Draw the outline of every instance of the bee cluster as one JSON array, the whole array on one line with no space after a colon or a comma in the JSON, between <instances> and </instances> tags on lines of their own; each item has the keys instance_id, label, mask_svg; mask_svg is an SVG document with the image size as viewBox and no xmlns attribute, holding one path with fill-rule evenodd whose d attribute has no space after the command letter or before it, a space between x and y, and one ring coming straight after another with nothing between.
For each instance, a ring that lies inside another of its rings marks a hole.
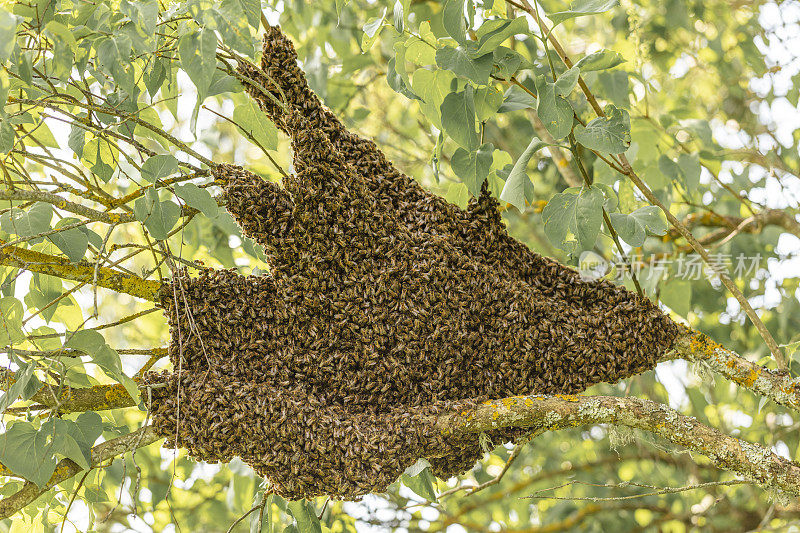
<instances>
[{"instance_id":1,"label":"bee cluster","mask_svg":"<svg viewBox=\"0 0 800 533\"><path fill-rule=\"evenodd\" d=\"M346 130L309 89L290 41L275 27L267 31L261 70L243 65L242 72L262 86L249 91L269 116L292 140L295 172L278 186L234 165L220 165L213 171L223 185L227 208L247 235L263 244L272 270L267 274L243 277L232 271L206 270L193 279L181 273L163 290L161 302L170 322L172 373L148 374L147 381L167 385L153 390L152 417L167 446L184 446L194 458L225 462L237 455L270 480L276 493L292 498L324 494L347 499L383 490L419 457L431 457L436 474L445 478L468 469L482 453L476 436L443 436L430 424L431 414L469 407L487 399L530 393L577 393L598 382L613 382L651 368L675 340L679 327L649 301L606 281L583 281L575 271L532 252L506 234L494 199L485 191L465 211L428 192L392 166L374 144ZM519 435L511 429L490 435L495 442ZM284 103L279 106L262 92L263 87Z\"/></svg>"}]
</instances>

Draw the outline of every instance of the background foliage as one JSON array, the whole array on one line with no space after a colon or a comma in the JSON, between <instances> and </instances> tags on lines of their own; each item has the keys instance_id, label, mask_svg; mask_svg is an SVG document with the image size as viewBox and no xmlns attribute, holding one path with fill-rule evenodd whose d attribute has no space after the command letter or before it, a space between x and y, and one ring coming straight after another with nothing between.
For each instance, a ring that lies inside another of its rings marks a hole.
<instances>
[{"instance_id":1,"label":"background foliage","mask_svg":"<svg viewBox=\"0 0 800 533\"><path fill-rule=\"evenodd\" d=\"M258 246L246 239L214 198L219 192L208 172L208 162L236 162L274 181L290 170L289 143L244 94L232 68L238 56L258 62L261 13L293 38L312 88L351 128L374 139L403 171L462 207L487 175L491 192L501 199L510 232L537 251L574 266L579 259L614 262L622 249L637 268L641 289L687 323L751 359L771 366L765 344L735 301L707 271L693 279L677 269L692 257L685 241L607 160L609 153L625 152L634 169L665 204L733 272L738 256L756 257L756 267L735 280L790 357L797 346L800 317L798 298L798 85L799 3L720 1L543 1L535 6L577 66L568 69L543 39L535 18L511 0L268 2L241 0L170 2L31 0L0 9L0 97L7 103L0 113L1 239L14 245L77 262L83 260L155 280L169 277L171 269L201 265L250 272L269 269ZM425 470L362 502L286 502L276 497L233 527L238 531L263 531L383 529L470 531L747 530L785 527L800 520L800 506L748 484L707 486L673 493L657 490L734 479L706 462L641 434L594 427L544 435L525 449L500 482L474 496L436 495L468 481L484 482L500 472L511 448L486 443L487 457L461 479L436 480ZM4 364L15 380L0 400L4 428L0 436L0 462L8 468L0 493L7 497L21 488L20 476L43 485L63 456L87 467L92 444L138 429L146 420L146 393L138 408L61 414L37 405L33 396L45 380L60 388L119 383L138 398L134 377L142 367L160 368L167 333L163 316L143 299L4 265L0 277ZM62 483L0 527L12 531L226 531L236 519L262 502L266 484L241 462L207 466L154 444ZM797 459L799 442L795 415L679 360L618 385L595 386L594 393L641 396L666 403L724 431ZM579 74L608 116L597 119L578 83ZM605 211L621 242L617 245L603 215Z\"/></svg>"}]
</instances>

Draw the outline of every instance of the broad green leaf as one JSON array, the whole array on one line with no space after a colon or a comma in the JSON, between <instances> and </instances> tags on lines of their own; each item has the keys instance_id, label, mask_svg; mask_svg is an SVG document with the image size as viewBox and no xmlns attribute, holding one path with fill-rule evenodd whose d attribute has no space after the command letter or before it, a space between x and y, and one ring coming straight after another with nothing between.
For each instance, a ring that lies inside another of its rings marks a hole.
<instances>
[{"instance_id":1,"label":"broad green leaf","mask_svg":"<svg viewBox=\"0 0 800 533\"><path fill-rule=\"evenodd\" d=\"M403 5L400 0L395 0L395 3L393 7L393 25L396 31L400 34L402 34L404 30L404 14Z\"/></svg>"},{"instance_id":2,"label":"broad green leaf","mask_svg":"<svg viewBox=\"0 0 800 533\"><path fill-rule=\"evenodd\" d=\"M415 476L411 476L407 474L403 474L399 480L416 494L429 501L437 501L437 498L434 486L435 482L435 478L431 472L430 468L426 467Z\"/></svg>"},{"instance_id":3,"label":"broad green leaf","mask_svg":"<svg viewBox=\"0 0 800 533\"><path fill-rule=\"evenodd\" d=\"M54 453L58 453L74 461L84 469L89 469L91 462L91 448L102 432L102 418L95 412L84 412L79 415L76 421L59 418L54 418L42 426L43 430L52 432L53 438L52 447Z\"/></svg>"},{"instance_id":4,"label":"broad green leaf","mask_svg":"<svg viewBox=\"0 0 800 533\"><path fill-rule=\"evenodd\" d=\"M687 190L691 192L695 190L699 184L701 173L701 167L698 155L696 154L691 154L681 153L678 158L678 164L684 184Z\"/></svg>"},{"instance_id":5,"label":"broad green leaf","mask_svg":"<svg viewBox=\"0 0 800 533\"><path fill-rule=\"evenodd\" d=\"M500 199L510 203L516 207L521 211L525 208L525 191L530 182L529 178L526 171L528 164L535 152L547 145L537 137L533 137L525 150L514 164L503 189L500 195Z\"/></svg>"},{"instance_id":6,"label":"broad green leaf","mask_svg":"<svg viewBox=\"0 0 800 533\"><path fill-rule=\"evenodd\" d=\"M169 232L177 222L180 215L180 207L176 204L168 200L160 202L157 191L151 187L147 189L143 195L135 201L134 208L134 213L138 221L142 221L154 239L161 240L166 239Z\"/></svg>"},{"instance_id":7,"label":"broad green leaf","mask_svg":"<svg viewBox=\"0 0 800 533\"><path fill-rule=\"evenodd\" d=\"M483 23L476 33L479 39L478 46L472 53L474 57L480 56L489 52L492 52L505 41L514 35L519 34L526 34L530 31L526 17L518 17L512 20L504 19L490 19Z\"/></svg>"},{"instance_id":8,"label":"broad green leaf","mask_svg":"<svg viewBox=\"0 0 800 533\"><path fill-rule=\"evenodd\" d=\"M655 206L645 206L636 210L629 214L621 213L611 213L610 218L612 225L621 238L627 243L635 247L643 245L648 231L653 234L662 235L666 232L667 228L666 223L661 219L659 208Z\"/></svg>"},{"instance_id":9,"label":"broad green leaf","mask_svg":"<svg viewBox=\"0 0 800 533\"><path fill-rule=\"evenodd\" d=\"M450 70L459 76L465 77L473 81L478 85L485 85L492 70L493 62L493 56L490 52L472 59L465 48L461 46L455 48L444 46L436 51L436 62L439 67Z\"/></svg>"},{"instance_id":10,"label":"broad green leaf","mask_svg":"<svg viewBox=\"0 0 800 533\"><path fill-rule=\"evenodd\" d=\"M408 86L403 78L403 75L397 71L397 66L396 61L402 59L402 64L406 63L402 57L405 52L399 52L397 55L397 60L393 56L387 63L387 83L393 90L405 96L410 99L420 99ZM399 67L404 70L404 67Z\"/></svg>"},{"instance_id":11,"label":"broad green leaf","mask_svg":"<svg viewBox=\"0 0 800 533\"><path fill-rule=\"evenodd\" d=\"M196 33L184 35L178 42L178 51L181 67L188 75L197 89L198 95L198 105L204 100L210 87L213 75L216 68L216 51L217 41L214 32L209 29L202 29Z\"/></svg>"},{"instance_id":12,"label":"broad green leaf","mask_svg":"<svg viewBox=\"0 0 800 533\"><path fill-rule=\"evenodd\" d=\"M287 509L295 519L297 530L301 533L322 533L321 525L317 517L312 503L306 500L291 501L287 503Z\"/></svg>"},{"instance_id":13,"label":"broad green leaf","mask_svg":"<svg viewBox=\"0 0 800 533\"><path fill-rule=\"evenodd\" d=\"M443 130L441 118L441 106L445 98L450 92L451 84L455 77L451 71L436 69L438 70L432 71L422 68L416 70L411 78L412 86L414 93L418 95L422 100L419 104L422 112L440 131Z\"/></svg>"},{"instance_id":14,"label":"broad green leaf","mask_svg":"<svg viewBox=\"0 0 800 533\"><path fill-rule=\"evenodd\" d=\"M485 122L494 116L502 104L503 100L503 94L499 91L490 85L488 86L479 88L475 90L473 99L478 122Z\"/></svg>"},{"instance_id":15,"label":"broad green leaf","mask_svg":"<svg viewBox=\"0 0 800 533\"><path fill-rule=\"evenodd\" d=\"M573 18L586 15L590 15L602 13L611 9L619 4L619 0L578 0L571 3L568 9L560 12L549 14L548 16L555 26L565 21Z\"/></svg>"},{"instance_id":16,"label":"broad green leaf","mask_svg":"<svg viewBox=\"0 0 800 533\"><path fill-rule=\"evenodd\" d=\"M61 302L52 303L62 295L63 288L61 279L51 276L35 273L31 278L29 291L24 298L25 303L28 307L40 310L42 318L49 322L52 318Z\"/></svg>"},{"instance_id":17,"label":"broad green leaf","mask_svg":"<svg viewBox=\"0 0 800 533\"><path fill-rule=\"evenodd\" d=\"M83 147L81 159L86 165L94 173L107 182L111 179L117 166L119 154L118 149L107 140L100 137L89 140Z\"/></svg>"},{"instance_id":18,"label":"broad green leaf","mask_svg":"<svg viewBox=\"0 0 800 533\"><path fill-rule=\"evenodd\" d=\"M20 361L18 370L14 373L14 381L8 389L0 397L0 413L4 413L7 408L20 397L24 400L31 396L25 394L29 390L37 391L40 384L34 373L36 365L33 361L27 363Z\"/></svg>"},{"instance_id":19,"label":"broad green leaf","mask_svg":"<svg viewBox=\"0 0 800 533\"><path fill-rule=\"evenodd\" d=\"M580 74L580 70L577 66L573 66L558 77L554 83L554 90L557 95L566 97L570 94L577 84Z\"/></svg>"},{"instance_id":20,"label":"broad green leaf","mask_svg":"<svg viewBox=\"0 0 800 533\"><path fill-rule=\"evenodd\" d=\"M537 108L537 112L545 127L555 140L559 140L567 136L572 129L573 121L573 110L569 102L557 93L556 86L552 83L545 80L544 76L539 76L536 83L538 97Z\"/></svg>"},{"instance_id":21,"label":"broad green leaf","mask_svg":"<svg viewBox=\"0 0 800 533\"><path fill-rule=\"evenodd\" d=\"M44 426L38 431L30 422L16 421L10 424L4 433L0 435L0 462L13 472L36 484L40 488L44 487L51 477L56 467L56 460L53 454L53 447L50 437Z\"/></svg>"},{"instance_id":22,"label":"broad green leaf","mask_svg":"<svg viewBox=\"0 0 800 533\"><path fill-rule=\"evenodd\" d=\"M42 202L36 202L30 207L25 209L13 208L0 217L0 227L4 232L17 235L20 237L30 237L44 232L50 230L50 224L53 214L53 209L50 204Z\"/></svg>"},{"instance_id":23,"label":"broad green leaf","mask_svg":"<svg viewBox=\"0 0 800 533\"><path fill-rule=\"evenodd\" d=\"M481 186L487 177L492 163L494 147L491 143L486 143L481 146L474 152L469 152L462 148L456 150L451 158L450 164L453 171L466 185L471 193L476 197L480 195Z\"/></svg>"},{"instance_id":24,"label":"broad green leaf","mask_svg":"<svg viewBox=\"0 0 800 533\"><path fill-rule=\"evenodd\" d=\"M679 165L666 154L662 154L658 160L658 170L670 180L678 180L681 175L681 169Z\"/></svg>"},{"instance_id":25,"label":"broad green leaf","mask_svg":"<svg viewBox=\"0 0 800 533\"><path fill-rule=\"evenodd\" d=\"M464 0L446 0L442 9L442 21L445 31L462 46L467 42L466 33L466 20L464 16Z\"/></svg>"},{"instance_id":26,"label":"broad green leaf","mask_svg":"<svg viewBox=\"0 0 800 533\"><path fill-rule=\"evenodd\" d=\"M506 80L515 74L520 68L523 63L523 58L519 53L506 47L500 46L495 49L493 53L494 69L493 75L498 78ZM511 86L513 89L517 86Z\"/></svg>"},{"instance_id":27,"label":"broad green leaf","mask_svg":"<svg viewBox=\"0 0 800 533\"><path fill-rule=\"evenodd\" d=\"M542 217L545 223L544 230L550 241L557 247L569 253L592 248L599 233L602 220L602 210L605 198L601 191L597 187L568 188L565 192L554 195L545 207L542 213Z\"/></svg>"},{"instance_id":28,"label":"broad green leaf","mask_svg":"<svg viewBox=\"0 0 800 533\"><path fill-rule=\"evenodd\" d=\"M174 188L176 195L182 199L190 206L200 211L210 218L216 217L219 211L217 203L208 191L199 187L191 182L184 185L176 185Z\"/></svg>"},{"instance_id":29,"label":"broad green leaf","mask_svg":"<svg viewBox=\"0 0 800 533\"><path fill-rule=\"evenodd\" d=\"M610 69L625 62L625 59L617 52L610 50L604 49L588 55L580 59L575 66L580 68L581 72L586 72Z\"/></svg>"},{"instance_id":30,"label":"broad green leaf","mask_svg":"<svg viewBox=\"0 0 800 533\"><path fill-rule=\"evenodd\" d=\"M0 345L4 346L17 343L23 340L25 336L22 331L22 322L24 313L22 303L17 299L11 296L0 297Z\"/></svg>"},{"instance_id":31,"label":"broad green leaf","mask_svg":"<svg viewBox=\"0 0 800 533\"><path fill-rule=\"evenodd\" d=\"M267 150L275 150L278 145L278 140L277 129L264 113L249 97L245 103L238 105L234 108L233 117L234 122L250 137Z\"/></svg>"},{"instance_id":32,"label":"broad green leaf","mask_svg":"<svg viewBox=\"0 0 800 533\"><path fill-rule=\"evenodd\" d=\"M0 9L0 62L5 63L9 58L13 51L16 39L16 32L19 21L18 17L10 13L4 9Z\"/></svg>"},{"instance_id":33,"label":"broad green leaf","mask_svg":"<svg viewBox=\"0 0 800 533\"><path fill-rule=\"evenodd\" d=\"M467 85L463 91L447 94L441 106L442 125L445 133L469 152L478 148L479 140L475 125L475 114L473 98L473 88Z\"/></svg>"},{"instance_id":34,"label":"broad green leaf","mask_svg":"<svg viewBox=\"0 0 800 533\"><path fill-rule=\"evenodd\" d=\"M91 361L100 367L108 375L121 383L132 398L138 401L139 395L138 388L133 380L123 372L120 358L118 353L107 345L102 335L94 330L80 330L68 334L64 347L83 351L91 357Z\"/></svg>"},{"instance_id":35,"label":"broad green leaf","mask_svg":"<svg viewBox=\"0 0 800 533\"><path fill-rule=\"evenodd\" d=\"M384 7L380 17L378 17L371 19L364 24L363 29L364 34L362 38L361 46L362 52L367 52L372 46L380 33L379 31L383 24L387 11Z\"/></svg>"},{"instance_id":36,"label":"broad green leaf","mask_svg":"<svg viewBox=\"0 0 800 533\"><path fill-rule=\"evenodd\" d=\"M662 285L659 294L661 302L677 314L683 317L687 317L691 309L692 285L689 280L673 279Z\"/></svg>"},{"instance_id":37,"label":"broad green leaf","mask_svg":"<svg viewBox=\"0 0 800 533\"><path fill-rule=\"evenodd\" d=\"M261 7L261 0L226 0L238 7L240 11L244 13L249 24L258 31L260 25ZM226 4L224 0L222 4ZM338 8L338 1L337 6Z\"/></svg>"},{"instance_id":38,"label":"broad green leaf","mask_svg":"<svg viewBox=\"0 0 800 533\"><path fill-rule=\"evenodd\" d=\"M598 77L602 90L602 94L605 99L609 100L615 105L620 108L630 108L629 97L629 86L628 73L622 70L614 70L612 71L604 71L599 73Z\"/></svg>"},{"instance_id":39,"label":"broad green leaf","mask_svg":"<svg viewBox=\"0 0 800 533\"><path fill-rule=\"evenodd\" d=\"M537 99L522 89L516 86L511 86L504 94L504 99L502 104L498 110L498 113L502 113L530 108L536 109L538 104Z\"/></svg>"},{"instance_id":40,"label":"broad green leaf","mask_svg":"<svg viewBox=\"0 0 800 533\"><path fill-rule=\"evenodd\" d=\"M618 109L613 106L607 106L605 110L607 116L595 118L584 127L579 125L575 130L575 139L588 148L605 153L618 154L626 151L631 144L630 125L630 119L627 111Z\"/></svg>"},{"instance_id":41,"label":"broad green leaf","mask_svg":"<svg viewBox=\"0 0 800 533\"><path fill-rule=\"evenodd\" d=\"M174 156L168 154L164 155L155 155L150 157L142 164L141 171L142 177L151 183L154 183L158 180L179 172L178 161Z\"/></svg>"}]
</instances>

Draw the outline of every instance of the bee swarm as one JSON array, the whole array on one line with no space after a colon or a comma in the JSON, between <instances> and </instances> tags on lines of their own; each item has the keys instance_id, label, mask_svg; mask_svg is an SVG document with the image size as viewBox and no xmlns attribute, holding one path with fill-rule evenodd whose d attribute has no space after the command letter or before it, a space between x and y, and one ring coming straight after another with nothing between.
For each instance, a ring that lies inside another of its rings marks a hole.
<instances>
[{"instance_id":1,"label":"bee swarm","mask_svg":"<svg viewBox=\"0 0 800 533\"><path fill-rule=\"evenodd\" d=\"M197 460L226 461L237 455L268 479L277 493L293 499L324 494L346 499L382 491L419 457L432 457L435 473L444 479L470 468L481 454L477 436L445 437L428 424L429 416L489 399L529 393L577 393L598 382L614 382L654 367L676 338L679 328L651 302L606 281L583 281L574 270L534 253L507 235L494 200L486 191L464 211L425 190L390 164L374 143L349 132L309 89L291 42L275 27L266 33L261 70L244 64L239 69L285 105L278 105L254 86L247 90L277 126L291 137L296 171L279 186L233 165L219 165L213 172L224 185L227 208L246 233L264 246L272 271L268 274L244 277L231 271L206 270L194 278L179 274L163 291L161 303L170 322L172 373L148 374L148 382L168 385L153 389L152 419L168 446L185 447ZM496 442L519 435L512 429L489 435Z\"/></svg>"}]
</instances>

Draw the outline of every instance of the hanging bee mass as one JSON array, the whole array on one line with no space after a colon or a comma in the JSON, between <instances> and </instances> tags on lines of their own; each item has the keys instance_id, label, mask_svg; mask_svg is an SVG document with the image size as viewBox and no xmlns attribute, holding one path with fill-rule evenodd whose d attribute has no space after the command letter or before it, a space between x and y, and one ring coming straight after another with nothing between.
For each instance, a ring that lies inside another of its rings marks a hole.
<instances>
[{"instance_id":1,"label":"hanging bee mass","mask_svg":"<svg viewBox=\"0 0 800 533\"><path fill-rule=\"evenodd\" d=\"M277 27L267 30L261 69L242 64L239 71L262 87L246 88L272 121L291 138L296 172L278 186L234 165L220 165L213 171L223 186L227 208L248 236L263 244L272 272L253 277L209 269L194 278L181 274L163 289L161 302L170 323L172 373L147 374L147 382L167 384L153 389L152 418L157 431L167 439L165 446L184 447L199 461L228 461L237 455L270 481L276 493L292 498L326 495L348 499L383 490L420 457L435 449L434 473L445 478L470 468L481 454L478 437L445 437L425 422L431 414L468 407L486 399L531 393L577 393L596 383L616 381L654 367L659 357L672 346L679 330L653 303L607 281L584 281L574 270L534 253L506 233L495 201L486 190L465 211L430 193L392 166L374 143L349 132L309 89L292 44ZM489 435L496 442L519 435L512 429Z\"/></svg>"}]
</instances>

